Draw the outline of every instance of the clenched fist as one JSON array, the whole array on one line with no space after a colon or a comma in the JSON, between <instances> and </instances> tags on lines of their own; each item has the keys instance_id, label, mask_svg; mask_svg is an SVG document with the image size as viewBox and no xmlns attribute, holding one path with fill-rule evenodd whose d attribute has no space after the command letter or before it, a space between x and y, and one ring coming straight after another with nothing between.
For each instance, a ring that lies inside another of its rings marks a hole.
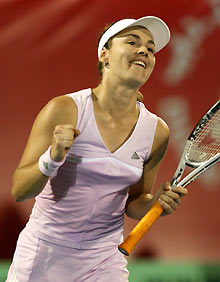
<instances>
[{"instance_id":1,"label":"clenched fist","mask_svg":"<svg viewBox=\"0 0 220 282\"><path fill-rule=\"evenodd\" d=\"M74 128L73 125L69 124L64 124L66 125L57 125L54 130L53 135L53 137L51 149L51 156L53 160L58 162L63 160L66 154L71 147L74 141L75 137L77 137L80 133L80 131Z\"/></svg>"}]
</instances>

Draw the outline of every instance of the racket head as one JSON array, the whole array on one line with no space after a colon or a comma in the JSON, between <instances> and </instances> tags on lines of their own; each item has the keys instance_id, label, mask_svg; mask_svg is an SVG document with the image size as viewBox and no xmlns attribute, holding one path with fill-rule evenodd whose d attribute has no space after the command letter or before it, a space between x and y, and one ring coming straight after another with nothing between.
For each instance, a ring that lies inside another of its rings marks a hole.
<instances>
[{"instance_id":1,"label":"racket head","mask_svg":"<svg viewBox=\"0 0 220 282\"><path fill-rule=\"evenodd\" d=\"M185 157L187 165L193 167L197 167L203 163L208 161L220 152L220 100L214 105L213 105L197 124L193 130L188 138L188 143L189 143L187 151Z\"/></svg>"},{"instance_id":2,"label":"racket head","mask_svg":"<svg viewBox=\"0 0 220 282\"><path fill-rule=\"evenodd\" d=\"M220 100L214 104L200 120L196 125L189 136L185 145L183 153L180 161L176 171L171 182L171 187L172 187L182 184L182 180L180 181L186 166L190 167L195 168L198 172L197 176L193 176L193 180L210 167L215 163L219 161L217 157L213 164L212 161L220 151L220 126L219 128L220 120ZM203 167L201 172L196 169L200 167ZM183 185L188 185L190 182L188 182ZM209 165L205 165L208 163L209 161ZM192 171L191 175L194 175Z\"/></svg>"}]
</instances>

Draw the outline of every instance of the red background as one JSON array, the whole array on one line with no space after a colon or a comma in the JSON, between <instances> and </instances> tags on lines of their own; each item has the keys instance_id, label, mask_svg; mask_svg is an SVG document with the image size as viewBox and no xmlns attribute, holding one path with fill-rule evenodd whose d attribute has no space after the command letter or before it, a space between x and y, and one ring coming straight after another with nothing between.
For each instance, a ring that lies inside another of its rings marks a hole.
<instances>
[{"instance_id":1,"label":"red background","mask_svg":"<svg viewBox=\"0 0 220 282\"><path fill-rule=\"evenodd\" d=\"M1 139L0 149L1 163L0 237L0 258L11 258L18 234L27 220L33 204L33 200L17 204L10 194L13 173L21 156L34 119L39 111L52 97L89 87L94 87L98 83L97 66L97 41L99 34L107 23L126 17L136 18L148 15L158 16L165 20L171 30L172 38L168 46L156 56L156 66L151 78L141 90L144 95L146 107L166 120L171 130L171 137L168 151L159 173L157 184L162 181L171 179L179 159L186 138L197 121L220 96L219 74L220 50L220 0L171 0L167 1L159 0L150 1L100 0L22 0L0 0L0 47ZM182 205L173 215L160 219L135 249L132 257L145 256L164 259L193 259L211 261L220 259L220 217L219 212L220 184L219 165L209 171L206 175L189 186L189 193L182 201ZM129 232L136 222L126 218L125 235Z\"/></svg>"}]
</instances>

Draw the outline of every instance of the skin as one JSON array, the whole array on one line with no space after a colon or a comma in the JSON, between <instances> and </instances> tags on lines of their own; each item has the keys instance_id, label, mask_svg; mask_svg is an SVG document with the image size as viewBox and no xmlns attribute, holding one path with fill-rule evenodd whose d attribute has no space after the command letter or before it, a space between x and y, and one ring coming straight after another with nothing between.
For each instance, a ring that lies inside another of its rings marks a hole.
<instances>
[{"instance_id":1,"label":"skin","mask_svg":"<svg viewBox=\"0 0 220 282\"><path fill-rule=\"evenodd\" d=\"M103 77L101 82L93 91L92 97L96 122L102 139L109 151L114 152L129 138L133 131L139 116L139 109L136 103L137 99L140 95L139 89L149 78L154 68L155 63L153 38L150 32L146 29L138 27L133 27L124 30L113 38L111 48L108 50L104 48L101 53L100 61L104 63ZM51 144L51 155L52 159L58 162L63 159L76 138L81 133L76 129L77 119L77 107L71 97L61 96L53 99L44 107L35 120L31 133L21 160L13 176L13 181L12 194L16 201L23 201L36 196L42 191L48 180L46 176L41 173L38 167L38 162L39 158L47 149ZM187 190L181 187L174 187L171 192L169 181L161 184L152 196L152 191L160 164L166 151L169 137L169 130L165 122L159 118L154 139L152 150L148 161L144 164L144 168L142 177L138 183L130 187L126 208L126 214L130 217L137 219L141 219L158 199L164 210L163 215L172 213L176 210L180 203L180 198L187 193ZM132 62L141 60L146 63L146 67L140 66Z\"/></svg>"}]
</instances>

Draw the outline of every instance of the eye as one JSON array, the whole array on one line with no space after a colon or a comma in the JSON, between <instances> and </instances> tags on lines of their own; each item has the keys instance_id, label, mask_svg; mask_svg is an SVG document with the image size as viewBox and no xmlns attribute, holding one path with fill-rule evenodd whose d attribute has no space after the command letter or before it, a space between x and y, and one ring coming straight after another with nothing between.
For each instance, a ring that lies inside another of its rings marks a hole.
<instances>
[{"instance_id":1,"label":"eye","mask_svg":"<svg viewBox=\"0 0 220 282\"><path fill-rule=\"evenodd\" d=\"M130 41L127 43L133 46L136 45L136 42L132 41Z\"/></svg>"},{"instance_id":2,"label":"eye","mask_svg":"<svg viewBox=\"0 0 220 282\"><path fill-rule=\"evenodd\" d=\"M154 53L154 50L152 48L148 48L148 51Z\"/></svg>"},{"instance_id":3,"label":"eye","mask_svg":"<svg viewBox=\"0 0 220 282\"><path fill-rule=\"evenodd\" d=\"M154 53L155 52L154 49L150 48L148 48L148 51Z\"/></svg>"}]
</instances>

